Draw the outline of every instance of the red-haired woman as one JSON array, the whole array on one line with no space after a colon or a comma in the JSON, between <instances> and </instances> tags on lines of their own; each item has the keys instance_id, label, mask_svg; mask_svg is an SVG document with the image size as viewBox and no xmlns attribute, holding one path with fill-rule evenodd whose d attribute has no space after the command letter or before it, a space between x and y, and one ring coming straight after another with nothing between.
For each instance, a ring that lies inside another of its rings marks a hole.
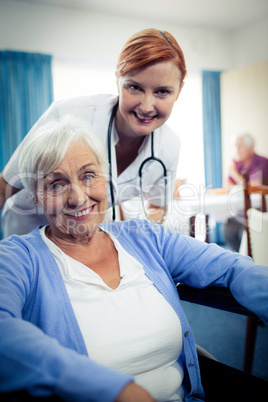
<instances>
[{"instance_id":1,"label":"red-haired woman","mask_svg":"<svg viewBox=\"0 0 268 402\"><path fill-rule=\"evenodd\" d=\"M33 127L27 136L35 135L36 129L50 120L67 115L72 115L88 123L102 139L107 149L110 163L110 185L107 190L109 206L114 206L140 195L146 202L148 212L147 216L157 222L161 222L166 212L166 206L173 195L180 144L177 135L169 128L165 124L171 113L174 104L177 99L184 84L184 79L186 75L186 67L183 52L175 39L170 33L153 29L146 29L135 34L126 42L119 56L116 73L118 90L118 95L97 95L61 100L53 103ZM18 178L18 161L22 142L0 176L0 209L8 197L18 191L12 198L12 206L6 205L2 214L2 226L4 230L4 236L14 233L21 234L28 232L38 225L46 223L46 219L42 212L35 206L23 188L21 182ZM152 156L161 160L157 162L150 160L142 169L140 181L139 172L141 163ZM166 168L167 186L164 185L163 173Z\"/></svg>"}]
</instances>

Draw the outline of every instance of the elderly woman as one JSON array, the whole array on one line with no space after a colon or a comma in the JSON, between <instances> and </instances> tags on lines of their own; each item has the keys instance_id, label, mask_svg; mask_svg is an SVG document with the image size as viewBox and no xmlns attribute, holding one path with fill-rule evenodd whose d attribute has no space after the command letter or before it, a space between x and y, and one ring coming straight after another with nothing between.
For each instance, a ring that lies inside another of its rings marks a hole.
<instances>
[{"instance_id":1,"label":"elderly woman","mask_svg":"<svg viewBox=\"0 0 268 402\"><path fill-rule=\"evenodd\" d=\"M193 334L182 309L174 282L182 282L199 288L211 285L229 286L236 299L268 323L267 291L268 285L268 268L254 264L252 260L168 230L159 225L137 220L102 224L107 204L106 192L108 169L105 150L99 140L82 123L65 120L53 121L41 127L35 137L25 142L20 160L21 180L36 204L44 209L50 225L37 228L29 234L21 236L14 235L1 242L0 263L0 319L1 327L0 350L0 391L5 392L23 389L37 396L55 395L67 401L178 401L203 400L203 392Z\"/></svg>"}]
</instances>

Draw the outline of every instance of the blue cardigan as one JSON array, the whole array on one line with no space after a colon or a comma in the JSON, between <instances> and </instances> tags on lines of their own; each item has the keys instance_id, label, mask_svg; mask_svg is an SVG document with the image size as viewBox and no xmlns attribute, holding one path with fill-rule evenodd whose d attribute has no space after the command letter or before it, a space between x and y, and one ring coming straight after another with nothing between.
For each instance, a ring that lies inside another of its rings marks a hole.
<instances>
[{"instance_id":1,"label":"blue cardigan","mask_svg":"<svg viewBox=\"0 0 268 402\"><path fill-rule=\"evenodd\" d=\"M38 228L31 233L21 236L12 236L0 242L0 391L26 389L35 395L42 396L56 394L65 400L106 402L113 401L128 382L133 381L132 377L103 366L91 360L88 354L61 275L53 256L41 237ZM119 222L101 225L115 236L128 253L134 257L142 264L147 275L174 309L180 319L183 333L183 351L180 357L180 362L184 368L184 385L187 391L186 401L203 399L203 393L194 338L190 326L182 309L174 282L181 282L197 288L201 288L212 285L229 287L235 298L243 305L256 313L268 325L268 268L254 264L250 258L226 251L215 245L209 245L178 233L166 229L160 225L152 225L146 221L133 220L126 222Z\"/></svg>"}]
</instances>

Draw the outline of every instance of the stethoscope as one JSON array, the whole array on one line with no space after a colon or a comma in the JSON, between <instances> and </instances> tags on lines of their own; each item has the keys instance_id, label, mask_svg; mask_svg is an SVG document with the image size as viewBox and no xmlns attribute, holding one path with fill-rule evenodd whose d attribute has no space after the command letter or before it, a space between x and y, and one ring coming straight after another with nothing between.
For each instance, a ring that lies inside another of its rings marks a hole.
<instances>
[{"instance_id":1,"label":"stethoscope","mask_svg":"<svg viewBox=\"0 0 268 402\"><path fill-rule=\"evenodd\" d=\"M159 223L163 221L165 217L167 209L167 170L162 160L154 156L154 131L151 134L151 156L145 159L141 164L138 171L139 177L139 183L141 194L142 205L146 218L150 221L155 223ZM163 169L164 187L164 208L162 217L158 220L152 220L148 215L146 211L143 194L142 187L142 171L146 163L150 161L154 161L159 162ZM108 150L109 172L109 182L111 199L112 209L113 210L112 215L112 220L114 221L116 217L115 211L114 192L112 180L112 167L111 144L111 134L113 121L118 107L118 102L117 104L113 107L109 122L108 129Z\"/></svg>"}]
</instances>

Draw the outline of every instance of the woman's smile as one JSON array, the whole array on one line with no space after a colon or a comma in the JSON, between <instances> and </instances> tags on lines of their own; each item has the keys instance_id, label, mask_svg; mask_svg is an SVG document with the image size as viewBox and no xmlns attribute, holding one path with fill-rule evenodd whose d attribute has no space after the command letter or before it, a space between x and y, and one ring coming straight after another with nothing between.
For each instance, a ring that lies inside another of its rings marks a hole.
<instances>
[{"instance_id":1,"label":"woman's smile","mask_svg":"<svg viewBox=\"0 0 268 402\"><path fill-rule=\"evenodd\" d=\"M157 114L150 116L146 116L134 111L133 113L136 118L137 119L139 123L144 124L149 124L153 122L153 120L157 118Z\"/></svg>"},{"instance_id":2,"label":"woman's smile","mask_svg":"<svg viewBox=\"0 0 268 402\"><path fill-rule=\"evenodd\" d=\"M66 213L67 216L73 219L78 220L83 220L88 218L94 210L95 205L89 207L77 212L72 212Z\"/></svg>"}]
</instances>

